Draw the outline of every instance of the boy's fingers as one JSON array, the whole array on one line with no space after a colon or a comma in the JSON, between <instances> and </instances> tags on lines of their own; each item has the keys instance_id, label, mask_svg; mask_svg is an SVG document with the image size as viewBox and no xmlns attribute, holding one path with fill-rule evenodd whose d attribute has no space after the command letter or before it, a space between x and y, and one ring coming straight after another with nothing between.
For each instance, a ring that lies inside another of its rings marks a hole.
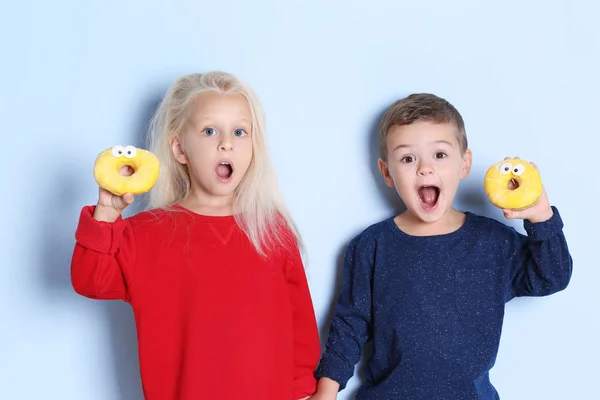
<instances>
[{"instance_id":1,"label":"boy's fingers","mask_svg":"<svg viewBox=\"0 0 600 400\"><path fill-rule=\"evenodd\" d=\"M522 215L523 214L522 211L518 211L506 209L504 209L502 210L505 217L505 218L510 219L516 219L523 218Z\"/></svg>"}]
</instances>

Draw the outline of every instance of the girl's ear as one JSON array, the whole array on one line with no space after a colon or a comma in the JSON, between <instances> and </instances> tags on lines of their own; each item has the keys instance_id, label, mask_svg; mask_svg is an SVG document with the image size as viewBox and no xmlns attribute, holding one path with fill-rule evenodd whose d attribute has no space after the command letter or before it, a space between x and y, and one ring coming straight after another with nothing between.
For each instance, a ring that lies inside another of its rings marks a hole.
<instances>
[{"instance_id":1,"label":"girl's ear","mask_svg":"<svg viewBox=\"0 0 600 400\"><path fill-rule=\"evenodd\" d=\"M187 164L188 160L187 161L187 156L183 148L181 138L179 134L177 134L171 139L170 144L171 150L173 154L175 159L180 163L183 164Z\"/></svg>"}]
</instances>

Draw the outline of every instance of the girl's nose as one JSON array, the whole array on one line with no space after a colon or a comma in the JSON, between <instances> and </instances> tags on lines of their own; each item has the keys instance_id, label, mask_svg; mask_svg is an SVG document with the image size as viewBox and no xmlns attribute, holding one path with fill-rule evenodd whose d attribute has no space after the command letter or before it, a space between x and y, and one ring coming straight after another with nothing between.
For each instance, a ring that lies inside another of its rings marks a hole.
<instances>
[{"instance_id":1,"label":"girl's nose","mask_svg":"<svg viewBox=\"0 0 600 400\"><path fill-rule=\"evenodd\" d=\"M219 147L219 149L223 151L233 150L233 143L231 139L224 139L220 142Z\"/></svg>"}]
</instances>

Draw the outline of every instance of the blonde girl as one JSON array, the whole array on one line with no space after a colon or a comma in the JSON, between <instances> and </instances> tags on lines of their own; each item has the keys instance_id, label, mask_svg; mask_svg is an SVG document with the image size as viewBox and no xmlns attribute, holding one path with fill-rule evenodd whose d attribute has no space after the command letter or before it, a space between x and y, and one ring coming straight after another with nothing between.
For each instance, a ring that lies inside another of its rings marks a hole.
<instances>
[{"instance_id":1,"label":"blonde girl","mask_svg":"<svg viewBox=\"0 0 600 400\"><path fill-rule=\"evenodd\" d=\"M150 124L149 145L161 162L161 175L149 195L149 208L131 217L123 218L122 211L135 200L131 194L115 196L100 187L97 204L85 206L81 211L71 269L74 289L78 294L95 299L121 299L133 307L137 329L141 374L145 398L151 400L228 399L295 400L309 397L315 390L314 372L320 356L319 338L313 307L300 253L301 240L277 188L276 176L268 156L262 107L256 95L248 85L229 73L215 71L203 74L192 74L179 78L167 92Z\"/></svg>"}]
</instances>

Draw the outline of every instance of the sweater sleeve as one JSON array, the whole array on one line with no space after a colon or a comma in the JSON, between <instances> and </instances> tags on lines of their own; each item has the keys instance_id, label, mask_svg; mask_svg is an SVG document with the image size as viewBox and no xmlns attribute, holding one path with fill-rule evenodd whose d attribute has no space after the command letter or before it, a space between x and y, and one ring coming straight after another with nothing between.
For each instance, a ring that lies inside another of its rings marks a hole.
<instances>
[{"instance_id":1,"label":"sweater sleeve","mask_svg":"<svg viewBox=\"0 0 600 400\"><path fill-rule=\"evenodd\" d=\"M572 273L572 260L563 231L563 222L557 208L553 206L553 215L549 220L539 223L532 223L526 220L524 222L524 228L527 234L526 236L514 231L509 241L510 269L509 283L506 294L507 301L515 297L528 296L547 296L562 290L566 288L570 281Z\"/></svg>"},{"instance_id":2,"label":"sweater sleeve","mask_svg":"<svg viewBox=\"0 0 600 400\"><path fill-rule=\"evenodd\" d=\"M350 243L346 252L344 262L342 287L331 323L326 348L316 373L317 378L327 377L339 383L339 391L343 390L354 373L355 367L362 357L364 344L371 338L372 274L373 268L372 251L375 243L361 243L359 236Z\"/></svg>"},{"instance_id":3,"label":"sweater sleeve","mask_svg":"<svg viewBox=\"0 0 600 400\"><path fill-rule=\"evenodd\" d=\"M293 314L293 347L294 355L293 359L294 389L294 399L301 399L314 394L316 390L316 381L314 374L321 353L319 333L307 279L299 252L295 250L288 255L287 269L287 276L288 292L290 296L290 302Z\"/></svg>"},{"instance_id":4,"label":"sweater sleeve","mask_svg":"<svg viewBox=\"0 0 600 400\"><path fill-rule=\"evenodd\" d=\"M71 281L75 292L83 296L94 299L109 299L130 301L128 288L136 259L136 250L131 227L127 221L120 217L113 223L98 221L93 218L94 206L86 206L81 210L79 222L75 234L76 241L71 263Z\"/></svg>"}]
</instances>

